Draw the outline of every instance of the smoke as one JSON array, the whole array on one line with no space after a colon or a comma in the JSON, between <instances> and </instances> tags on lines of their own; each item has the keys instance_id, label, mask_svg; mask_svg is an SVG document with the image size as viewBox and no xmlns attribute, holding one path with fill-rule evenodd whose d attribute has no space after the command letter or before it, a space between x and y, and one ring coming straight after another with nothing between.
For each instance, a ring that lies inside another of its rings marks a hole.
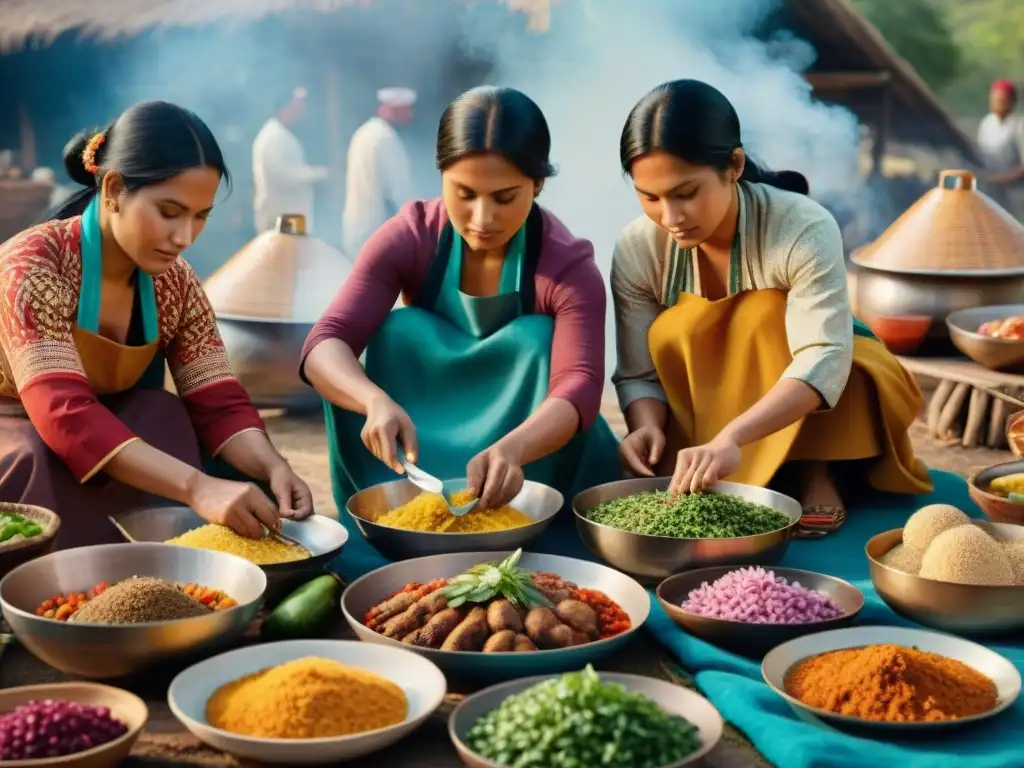
<instances>
[{"instance_id":1,"label":"smoke","mask_svg":"<svg viewBox=\"0 0 1024 768\"><path fill-rule=\"evenodd\" d=\"M770 168L799 170L809 178L813 195L821 201L848 200L858 186L859 125L847 110L815 102L800 72L814 62L812 46L783 30L760 42L752 36L782 3L775 0L564 0L544 38L533 41L507 36L496 39L478 24L467 32L467 39L496 46L498 60L489 81L518 88L536 100L547 116L553 136L553 158L560 172L546 187L540 200L577 234L593 240L601 270L608 275L613 246L621 229L642 211L618 163L618 141L627 113L643 94L661 82L685 77L703 80L722 90L739 112L745 148ZM614 346L609 343L609 363L614 359ZM613 339L609 317L609 342Z\"/></svg>"}]
</instances>

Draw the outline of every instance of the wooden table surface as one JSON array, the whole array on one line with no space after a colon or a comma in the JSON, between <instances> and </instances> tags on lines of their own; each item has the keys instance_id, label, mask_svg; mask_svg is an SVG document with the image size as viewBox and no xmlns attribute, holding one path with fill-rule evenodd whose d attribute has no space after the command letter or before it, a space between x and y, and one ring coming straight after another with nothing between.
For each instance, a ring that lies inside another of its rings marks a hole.
<instances>
[{"instance_id":1,"label":"wooden table surface","mask_svg":"<svg viewBox=\"0 0 1024 768\"><path fill-rule=\"evenodd\" d=\"M218 751L207 748L187 733L170 712L166 699L168 685L183 664L146 672L135 679L116 681L101 681L132 691L144 699L151 712L147 728L128 759L122 763L122 768L169 768L173 766L209 766L213 768L235 768L254 765L240 762ZM447 734L447 717L460 697L479 688L468 682L449 679L449 694L444 705L424 726L390 749L343 765L354 768L452 768L461 764ZM670 655L645 631L637 633L616 657L598 665L599 669L657 677L688 685L690 680L675 665ZM80 679L59 672L35 658L16 641L6 646L0 659L0 688ZM709 768L761 768L767 765L741 736L729 728L722 742L702 763ZM332 635L339 639L355 639L354 635L339 617L339 623ZM247 642L255 642L257 629L254 625Z\"/></svg>"}]
</instances>

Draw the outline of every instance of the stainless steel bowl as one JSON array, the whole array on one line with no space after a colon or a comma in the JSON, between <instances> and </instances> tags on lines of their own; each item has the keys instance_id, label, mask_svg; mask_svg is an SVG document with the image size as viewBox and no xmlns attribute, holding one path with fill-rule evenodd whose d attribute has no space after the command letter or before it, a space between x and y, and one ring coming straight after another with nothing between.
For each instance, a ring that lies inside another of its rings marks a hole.
<instances>
[{"instance_id":1,"label":"stainless steel bowl","mask_svg":"<svg viewBox=\"0 0 1024 768\"><path fill-rule=\"evenodd\" d=\"M650 608L650 599L646 590L632 578L601 564L565 557L524 552L518 566L533 572L552 572L582 588L599 590L616 602L630 617L632 628L616 636L586 644L562 649L519 653L454 652L414 647L386 637L365 626L361 620L369 610L410 582L428 582L435 579L455 577L475 565L502 560L512 552L501 552L480 552L439 555L400 562L383 567L356 580L342 593L341 606L346 620L361 640L404 648L423 655L432 661L447 675L454 675L467 679L503 680L535 674L551 674L580 669L618 651L646 621Z\"/></svg>"},{"instance_id":2,"label":"stainless steel bowl","mask_svg":"<svg viewBox=\"0 0 1024 768\"><path fill-rule=\"evenodd\" d=\"M953 344L967 357L985 367L993 370L1019 373L1024 371L1024 340L1014 340L989 337L978 333L978 328L985 322L1017 316L1024 316L1024 304L1006 304L1008 305L985 306L959 310L948 315L946 321Z\"/></svg>"},{"instance_id":3,"label":"stainless steel bowl","mask_svg":"<svg viewBox=\"0 0 1024 768\"><path fill-rule=\"evenodd\" d=\"M712 487L713 492L737 495L749 501L770 507L789 517L790 524L776 531L752 536L723 539L682 539L633 533L590 521L585 515L599 504L640 493L668 489L670 477L622 480L593 487L578 494L572 501L577 527L583 541L592 552L617 568L647 583L663 579L680 571L720 565L772 565L780 561L785 553L802 513L800 505L796 500L771 490L737 483L721 482Z\"/></svg>"},{"instance_id":4,"label":"stainless steel bowl","mask_svg":"<svg viewBox=\"0 0 1024 768\"><path fill-rule=\"evenodd\" d=\"M620 684L629 691L643 694L669 714L683 717L698 728L701 745L698 749L683 759L660 767L662 768L679 768L696 763L713 749L721 739L724 723L717 709L706 699L696 692L667 681L635 675L600 672L599 677L603 682ZM472 751L466 743L469 731L479 719L499 706L506 699L550 678L538 676L495 685L468 696L455 708L449 718L448 729L449 735L464 764L470 768L505 768L500 765L482 757Z\"/></svg>"},{"instance_id":5,"label":"stainless steel bowl","mask_svg":"<svg viewBox=\"0 0 1024 768\"><path fill-rule=\"evenodd\" d=\"M814 572L788 568L771 568L775 575L830 596L845 611L841 617L807 624L758 624L707 617L685 610L681 607L691 591L698 588L705 582L711 583L737 569L737 565L694 570L671 576L657 587L657 596L666 613L688 633L718 647L746 656L760 657L776 646L802 635L845 627L851 624L864 605L864 594L853 585L841 579Z\"/></svg>"},{"instance_id":6,"label":"stainless steel bowl","mask_svg":"<svg viewBox=\"0 0 1024 768\"><path fill-rule=\"evenodd\" d=\"M241 639L258 612L266 586L266 576L260 568L234 555L162 544L109 544L58 551L21 565L0 581L0 607L14 634L31 653L62 672L92 678L122 678L167 660L208 652ZM112 584L134 576L148 576L171 582L200 584L226 592L239 603L237 607L194 618L139 624L101 624L56 621L34 615L37 605L55 595L87 590L103 580Z\"/></svg>"},{"instance_id":7,"label":"stainless steel bowl","mask_svg":"<svg viewBox=\"0 0 1024 768\"><path fill-rule=\"evenodd\" d=\"M314 515L302 521L282 520L282 533L297 541L311 553L311 557L304 560L261 566L267 577L267 600L272 603L302 583L312 578L339 555L350 534L337 520L320 515ZM208 523L190 508L182 506L140 508L119 517L114 523L128 541L162 543Z\"/></svg>"},{"instance_id":8,"label":"stainless steel bowl","mask_svg":"<svg viewBox=\"0 0 1024 768\"><path fill-rule=\"evenodd\" d=\"M378 517L412 500L424 492L404 478L372 486L351 496L345 509L366 539L384 555L392 560L396 560L457 552L514 550L523 547L544 531L564 504L564 498L557 490L536 482L526 481L521 491L508 505L533 519L534 523L504 531L473 533L434 533L393 528L375 522Z\"/></svg>"},{"instance_id":9,"label":"stainless steel bowl","mask_svg":"<svg viewBox=\"0 0 1024 768\"><path fill-rule=\"evenodd\" d=\"M923 578L917 575L905 573L882 563L880 559L902 539L902 528L883 532L870 539L865 548L872 582L879 596L896 612L920 624L958 634L976 636L1014 634L1024 630L1024 588L1017 586L985 586L958 584ZM976 521L977 525L999 540L1024 540L1024 526Z\"/></svg>"}]
</instances>

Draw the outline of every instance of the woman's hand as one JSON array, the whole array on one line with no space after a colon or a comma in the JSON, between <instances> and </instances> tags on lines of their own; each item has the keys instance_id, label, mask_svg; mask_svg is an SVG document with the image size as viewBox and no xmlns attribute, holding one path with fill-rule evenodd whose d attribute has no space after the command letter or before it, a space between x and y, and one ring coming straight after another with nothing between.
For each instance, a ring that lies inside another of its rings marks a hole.
<instances>
[{"instance_id":1,"label":"woman's hand","mask_svg":"<svg viewBox=\"0 0 1024 768\"><path fill-rule=\"evenodd\" d=\"M368 403L366 408L367 414L361 436L363 443L372 454L397 473L401 474L404 470L397 456L397 443L399 439L409 461L415 462L418 448L414 425L404 410L388 396L381 395Z\"/></svg>"},{"instance_id":2,"label":"woman's hand","mask_svg":"<svg viewBox=\"0 0 1024 768\"><path fill-rule=\"evenodd\" d=\"M295 473L287 462L283 461L268 473L268 483L278 502L278 513L280 517L298 520L306 519L313 511L312 494L307 484L299 477Z\"/></svg>"},{"instance_id":3,"label":"woman's hand","mask_svg":"<svg viewBox=\"0 0 1024 768\"><path fill-rule=\"evenodd\" d=\"M524 482L524 473L519 452L507 445L503 445L499 442L474 457L467 466L468 489L479 498L478 508L483 509L497 509L508 504L522 489Z\"/></svg>"},{"instance_id":4,"label":"woman's hand","mask_svg":"<svg viewBox=\"0 0 1024 768\"><path fill-rule=\"evenodd\" d=\"M668 491L673 494L702 491L715 483L722 477L727 476L738 469L741 459L740 447L732 437L720 436L705 445L684 449L678 452L675 469Z\"/></svg>"},{"instance_id":5,"label":"woman's hand","mask_svg":"<svg viewBox=\"0 0 1024 768\"><path fill-rule=\"evenodd\" d=\"M217 479L206 475L199 475L189 496L189 505L202 517L210 523L227 526L239 534L254 539L261 538L264 534L263 526L273 530L281 528L278 513L273 502L254 484Z\"/></svg>"},{"instance_id":6,"label":"woman's hand","mask_svg":"<svg viewBox=\"0 0 1024 768\"><path fill-rule=\"evenodd\" d=\"M641 477L655 477L653 469L660 460L666 444L666 437L662 429L654 426L642 426L627 435L619 445L619 457L625 467Z\"/></svg>"}]
</instances>

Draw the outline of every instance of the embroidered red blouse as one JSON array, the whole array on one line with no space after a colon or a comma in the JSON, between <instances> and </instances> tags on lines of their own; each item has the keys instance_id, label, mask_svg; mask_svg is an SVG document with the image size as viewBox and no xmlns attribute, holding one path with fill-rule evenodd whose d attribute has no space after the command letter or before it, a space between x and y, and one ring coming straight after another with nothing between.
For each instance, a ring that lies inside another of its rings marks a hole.
<instances>
[{"instance_id":1,"label":"embroidered red blouse","mask_svg":"<svg viewBox=\"0 0 1024 768\"><path fill-rule=\"evenodd\" d=\"M72 335L77 315L82 276L80 217L37 225L0 245L0 396L19 399L44 442L64 461L79 481L86 482L136 436L100 402L89 384ZM215 456L232 437L245 430L266 428L248 396L232 373L212 308L195 273L187 262L179 258L167 272L154 278L159 324L159 349L165 354L173 380L202 445Z\"/></svg>"}]
</instances>

